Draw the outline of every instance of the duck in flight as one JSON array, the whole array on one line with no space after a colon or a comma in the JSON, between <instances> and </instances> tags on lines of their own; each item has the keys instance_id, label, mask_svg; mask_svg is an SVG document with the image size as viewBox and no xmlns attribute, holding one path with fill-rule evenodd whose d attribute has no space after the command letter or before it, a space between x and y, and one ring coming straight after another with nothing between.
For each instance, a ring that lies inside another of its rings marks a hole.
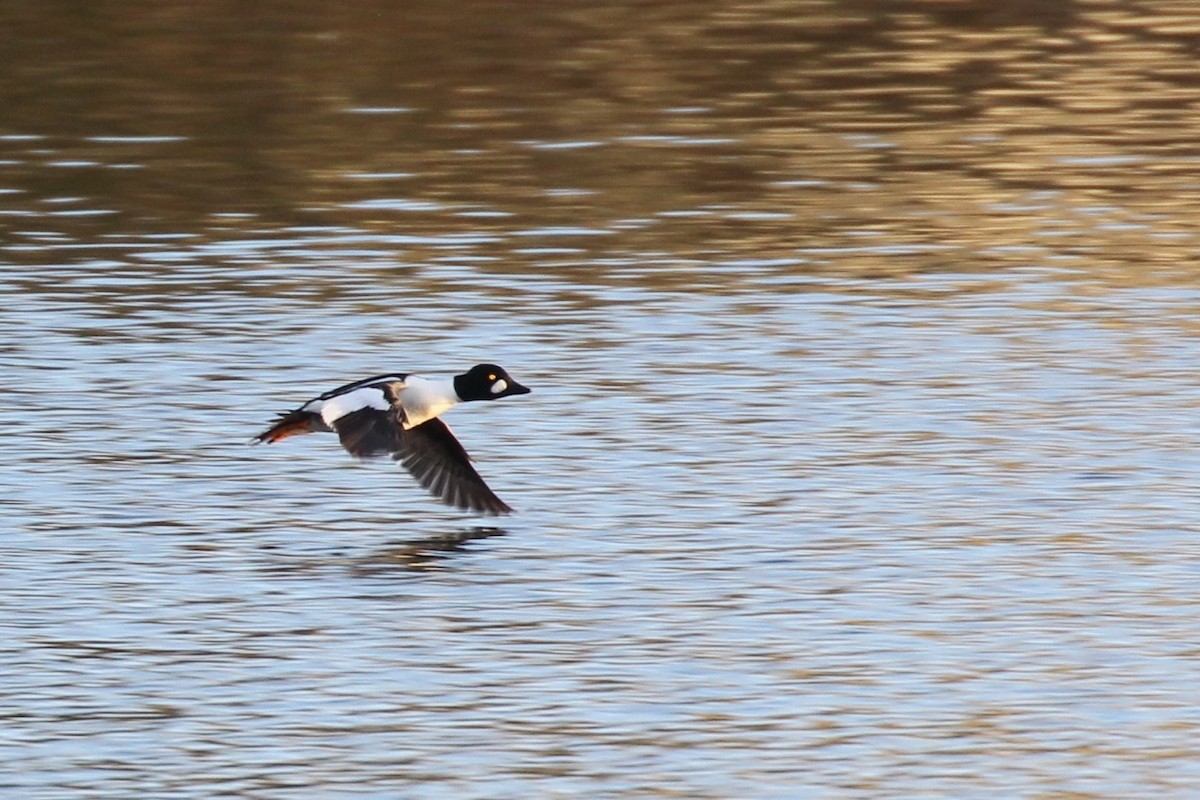
<instances>
[{"instance_id":1,"label":"duck in flight","mask_svg":"<svg viewBox=\"0 0 1200 800\"><path fill-rule=\"evenodd\" d=\"M388 455L401 464L421 485L446 504L474 512L505 515L513 510L490 489L474 468L469 456L439 415L461 402L488 401L531 392L496 364L480 364L448 380L436 380L410 374L387 374L356 381L325 393L288 412L282 413L272 426L254 438L253 443L274 443L290 436L314 432L337 432L342 445L350 454L361 458Z\"/></svg>"}]
</instances>

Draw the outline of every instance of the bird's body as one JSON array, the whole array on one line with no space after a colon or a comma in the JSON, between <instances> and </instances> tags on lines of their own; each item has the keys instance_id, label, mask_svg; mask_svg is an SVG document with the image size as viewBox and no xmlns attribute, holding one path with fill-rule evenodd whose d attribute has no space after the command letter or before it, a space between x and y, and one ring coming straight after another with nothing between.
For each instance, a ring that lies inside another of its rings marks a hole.
<instances>
[{"instance_id":1,"label":"bird's body","mask_svg":"<svg viewBox=\"0 0 1200 800\"><path fill-rule=\"evenodd\" d=\"M513 510L495 495L475 470L467 453L439 416L461 402L497 399L531 391L511 378L502 368L492 364L481 364L449 380L436 380L409 374L384 374L347 384L323 394L284 414L267 430L255 437L255 442L272 443L294 435L315 432L336 432L345 450L361 458L390 455L401 464L427 489L445 503L467 510L496 514L509 513Z\"/></svg>"}]
</instances>

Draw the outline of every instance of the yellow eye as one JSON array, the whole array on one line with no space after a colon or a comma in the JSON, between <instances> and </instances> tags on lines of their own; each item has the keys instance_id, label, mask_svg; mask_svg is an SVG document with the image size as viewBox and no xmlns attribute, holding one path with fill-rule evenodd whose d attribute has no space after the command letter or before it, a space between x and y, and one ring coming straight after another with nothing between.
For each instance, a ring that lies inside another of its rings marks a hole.
<instances>
[{"instance_id":1,"label":"yellow eye","mask_svg":"<svg viewBox=\"0 0 1200 800\"><path fill-rule=\"evenodd\" d=\"M495 381L497 377L495 374L489 374L488 376L488 380L491 381Z\"/></svg>"}]
</instances>

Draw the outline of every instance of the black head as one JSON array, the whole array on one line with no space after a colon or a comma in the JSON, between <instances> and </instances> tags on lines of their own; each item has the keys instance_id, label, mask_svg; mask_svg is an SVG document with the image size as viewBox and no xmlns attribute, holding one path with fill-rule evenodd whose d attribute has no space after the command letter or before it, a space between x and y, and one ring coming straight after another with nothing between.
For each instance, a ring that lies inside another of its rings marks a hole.
<instances>
[{"instance_id":1,"label":"black head","mask_svg":"<svg viewBox=\"0 0 1200 800\"><path fill-rule=\"evenodd\" d=\"M530 389L517 383L503 368L493 364L479 364L462 374L454 377L454 386L456 394L464 401L494 400L509 396L530 393Z\"/></svg>"}]
</instances>

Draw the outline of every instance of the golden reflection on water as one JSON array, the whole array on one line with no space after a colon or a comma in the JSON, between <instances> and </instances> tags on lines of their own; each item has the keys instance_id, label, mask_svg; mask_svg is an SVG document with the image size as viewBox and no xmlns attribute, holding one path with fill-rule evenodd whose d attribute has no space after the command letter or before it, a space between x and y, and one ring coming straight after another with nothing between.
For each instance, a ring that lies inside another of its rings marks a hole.
<instances>
[{"instance_id":1,"label":"golden reflection on water","mask_svg":"<svg viewBox=\"0 0 1200 800\"><path fill-rule=\"evenodd\" d=\"M343 226L377 234L495 235L473 253L523 271L574 258L593 277L606 259L777 259L785 272L872 275L1001 269L1048 262L1128 283L1194 274L1192 218L1200 190L1193 46L1200 29L1189 4L1160 2L1147 9L1100 3L1020 3L984 9L958 2L700 2L576 7L356 4L353 9L266 3L247 14L200 4L140 2L117 7L66 4L75 13L53 13L34 3L5 9L0 42L15 55L0 81L6 115L0 134L0 222L17 261L61 258L30 233L61 234L78 243L166 230L212 240L287 225ZM405 252L417 264L445 253L419 244Z\"/></svg>"}]
</instances>

